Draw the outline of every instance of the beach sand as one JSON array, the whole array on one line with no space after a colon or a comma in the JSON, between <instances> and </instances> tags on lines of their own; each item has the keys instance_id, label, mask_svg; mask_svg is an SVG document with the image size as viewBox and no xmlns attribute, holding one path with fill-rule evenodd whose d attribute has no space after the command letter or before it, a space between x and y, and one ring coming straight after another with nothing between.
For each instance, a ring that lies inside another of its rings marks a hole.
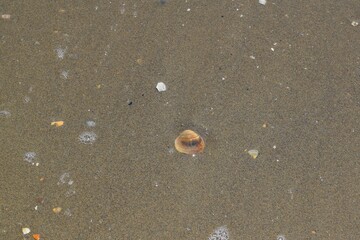
<instances>
[{"instance_id":1,"label":"beach sand","mask_svg":"<svg viewBox=\"0 0 360 240\"><path fill-rule=\"evenodd\" d=\"M6 1L2 3L0 76L1 86L1 138L0 235L0 239L23 239L22 227L32 230L23 237L31 240L33 234L40 234L41 239L207 239L220 228L226 232L222 239L358 239L360 235L359 184L360 61L359 0L329 1L268 1L264 6L257 1L225 1L125 0L118 2L90 1L53 2L25 1ZM185 129L191 129L201 134L206 144L204 152L195 156L178 153L174 147L175 138ZM158 82L166 84L166 91L160 92L156 89ZM259 154L255 159L249 155L248 150L257 150ZM62 126L50 125L56 121L64 121Z\"/></svg>"}]
</instances>

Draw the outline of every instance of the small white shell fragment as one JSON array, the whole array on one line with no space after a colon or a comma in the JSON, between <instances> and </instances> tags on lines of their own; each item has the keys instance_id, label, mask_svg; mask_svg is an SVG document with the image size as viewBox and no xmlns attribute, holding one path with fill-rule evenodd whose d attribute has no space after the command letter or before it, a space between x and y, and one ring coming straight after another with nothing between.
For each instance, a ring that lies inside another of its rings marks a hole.
<instances>
[{"instance_id":1,"label":"small white shell fragment","mask_svg":"<svg viewBox=\"0 0 360 240\"><path fill-rule=\"evenodd\" d=\"M9 14L3 14L2 13L1 18L5 20L9 20L11 17L11 15Z\"/></svg>"},{"instance_id":2,"label":"small white shell fragment","mask_svg":"<svg viewBox=\"0 0 360 240\"><path fill-rule=\"evenodd\" d=\"M267 1L265 0L259 0L259 3L263 5L265 5Z\"/></svg>"},{"instance_id":3,"label":"small white shell fragment","mask_svg":"<svg viewBox=\"0 0 360 240\"><path fill-rule=\"evenodd\" d=\"M6 117L6 118L11 116L11 113L10 112L5 110L1 110L0 113L0 117Z\"/></svg>"},{"instance_id":4,"label":"small white shell fragment","mask_svg":"<svg viewBox=\"0 0 360 240\"><path fill-rule=\"evenodd\" d=\"M352 21L351 25L355 27L359 25L359 22L357 21Z\"/></svg>"},{"instance_id":5,"label":"small white shell fragment","mask_svg":"<svg viewBox=\"0 0 360 240\"><path fill-rule=\"evenodd\" d=\"M23 235L29 234L31 232L30 228L22 228L22 231Z\"/></svg>"},{"instance_id":6,"label":"small white shell fragment","mask_svg":"<svg viewBox=\"0 0 360 240\"><path fill-rule=\"evenodd\" d=\"M259 153L259 151L254 149L250 150L249 149L248 154L254 159L256 159L258 157Z\"/></svg>"},{"instance_id":7,"label":"small white shell fragment","mask_svg":"<svg viewBox=\"0 0 360 240\"><path fill-rule=\"evenodd\" d=\"M156 86L156 89L160 92L166 91L167 87L166 86L163 82L158 82Z\"/></svg>"}]
</instances>

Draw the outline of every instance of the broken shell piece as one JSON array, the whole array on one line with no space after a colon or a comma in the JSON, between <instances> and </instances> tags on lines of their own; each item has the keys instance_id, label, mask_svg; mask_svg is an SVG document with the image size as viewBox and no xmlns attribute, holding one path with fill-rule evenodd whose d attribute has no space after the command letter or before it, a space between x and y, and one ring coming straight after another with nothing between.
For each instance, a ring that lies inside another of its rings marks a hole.
<instances>
[{"instance_id":1,"label":"broken shell piece","mask_svg":"<svg viewBox=\"0 0 360 240\"><path fill-rule=\"evenodd\" d=\"M33 234L32 236L34 240L40 240L41 238L40 239L40 234Z\"/></svg>"},{"instance_id":2,"label":"broken shell piece","mask_svg":"<svg viewBox=\"0 0 360 240\"><path fill-rule=\"evenodd\" d=\"M258 157L259 151L254 149L250 150L249 149L248 154L254 159L256 159Z\"/></svg>"},{"instance_id":3,"label":"broken shell piece","mask_svg":"<svg viewBox=\"0 0 360 240\"><path fill-rule=\"evenodd\" d=\"M143 65L144 61L142 58L140 58L136 60L137 64L142 65Z\"/></svg>"},{"instance_id":4,"label":"broken shell piece","mask_svg":"<svg viewBox=\"0 0 360 240\"><path fill-rule=\"evenodd\" d=\"M2 13L1 18L5 20L9 20L11 17L11 15L9 14L3 14Z\"/></svg>"},{"instance_id":5,"label":"broken shell piece","mask_svg":"<svg viewBox=\"0 0 360 240\"><path fill-rule=\"evenodd\" d=\"M64 125L64 121L53 121L55 122L51 122L51 126L55 125L56 127L60 127Z\"/></svg>"},{"instance_id":6,"label":"broken shell piece","mask_svg":"<svg viewBox=\"0 0 360 240\"><path fill-rule=\"evenodd\" d=\"M22 233L25 235L30 233L31 232L30 228L22 228Z\"/></svg>"},{"instance_id":7,"label":"broken shell piece","mask_svg":"<svg viewBox=\"0 0 360 240\"><path fill-rule=\"evenodd\" d=\"M57 214L61 212L62 208L60 207L56 207L52 209L53 212Z\"/></svg>"},{"instance_id":8,"label":"broken shell piece","mask_svg":"<svg viewBox=\"0 0 360 240\"><path fill-rule=\"evenodd\" d=\"M176 138L175 143L175 147L177 151L182 153L189 154L194 154L198 153L203 152L205 147L205 143L203 139L200 135L195 132L191 130L185 130Z\"/></svg>"},{"instance_id":9,"label":"broken shell piece","mask_svg":"<svg viewBox=\"0 0 360 240\"><path fill-rule=\"evenodd\" d=\"M163 82L159 82L158 84L157 82L156 89L160 92L166 91L167 87L166 86Z\"/></svg>"}]
</instances>

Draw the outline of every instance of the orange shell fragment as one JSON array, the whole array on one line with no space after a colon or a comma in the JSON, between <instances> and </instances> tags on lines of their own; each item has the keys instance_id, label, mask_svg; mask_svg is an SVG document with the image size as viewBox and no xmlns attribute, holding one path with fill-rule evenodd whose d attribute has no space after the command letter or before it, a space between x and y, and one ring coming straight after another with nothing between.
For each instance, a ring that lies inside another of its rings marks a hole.
<instances>
[{"instance_id":1,"label":"orange shell fragment","mask_svg":"<svg viewBox=\"0 0 360 240\"><path fill-rule=\"evenodd\" d=\"M33 234L33 236L31 236L35 239L33 240L40 240L40 234Z\"/></svg>"},{"instance_id":2,"label":"orange shell fragment","mask_svg":"<svg viewBox=\"0 0 360 240\"><path fill-rule=\"evenodd\" d=\"M64 125L64 121L53 121L55 122L51 122L51 126L55 125L56 127L60 127Z\"/></svg>"},{"instance_id":3,"label":"orange shell fragment","mask_svg":"<svg viewBox=\"0 0 360 240\"><path fill-rule=\"evenodd\" d=\"M57 214L61 212L62 208L60 207L56 207L52 209L53 212Z\"/></svg>"}]
</instances>

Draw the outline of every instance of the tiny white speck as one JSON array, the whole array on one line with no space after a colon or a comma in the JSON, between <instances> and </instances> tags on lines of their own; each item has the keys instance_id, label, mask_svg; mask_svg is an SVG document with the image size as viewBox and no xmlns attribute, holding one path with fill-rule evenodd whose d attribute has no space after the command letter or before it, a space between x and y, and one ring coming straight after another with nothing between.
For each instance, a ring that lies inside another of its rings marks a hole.
<instances>
[{"instance_id":1,"label":"tiny white speck","mask_svg":"<svg viewBox=\"0 0 360 240\"><path fill-rule=\"evenodd\" d=\"M275 145L274 144L273 149L276 149L278 147Z\"/></svg>"},{"instance_id":2,"label":"tiny white speck","mask_svg":"<svg viewBox=\"0 0 360 240\"><path fill-rule=\"evenodd\" d=\"M190 9L189 7L187 10L188 12L192 10Z\"/></svg>"},{"instance_id":3,"label":"tiny white speck","mask_svg":"<svg viewBox=\"0 0 360 240\"><path fill-rule=\"evenodd\" d=\"M255 58L255 56L251 55L250 58L254 60Z\"/></svg>"},{"instance_id":4,"label":"tiny white speck","mask_svg":"<svg viewBox=\"0 0 360 240\"><path fill-rule=\"evenodd\" d=\"M31 100L32 99L28 96L25 96L24 99L24 103L29 103Z\"/></svg>"},{"instance_id":5,"label":"tiny white speck","mask_svg":"<svg viewBox=\"0 0 360 240\"><path fill-rule=\"evenodd\" d=\"M61 75L60 73L61 78L66 79L68 78L69 71L68 70L65 70L61 71Z\"/></svg>"},{"instance_id":6,"label":"tiny white speck","mask_svg":"<svg viewBox=\"0 0 360 240\"><path fill-rule=\"evenodd\" d=\"M274 51L274 48L271 48L272 51Z\"/></svg>"},{"instance_id":7,"label":"tiny white speck","mask_svg":"<svg viewBox=\"0 0 360 240\"><path fill-rule=\"evenodd\" d=\"M168 154L173 154L175 152L174 148L169 148L168 152L170 153Z\"/></svg>"}]
</instances>

